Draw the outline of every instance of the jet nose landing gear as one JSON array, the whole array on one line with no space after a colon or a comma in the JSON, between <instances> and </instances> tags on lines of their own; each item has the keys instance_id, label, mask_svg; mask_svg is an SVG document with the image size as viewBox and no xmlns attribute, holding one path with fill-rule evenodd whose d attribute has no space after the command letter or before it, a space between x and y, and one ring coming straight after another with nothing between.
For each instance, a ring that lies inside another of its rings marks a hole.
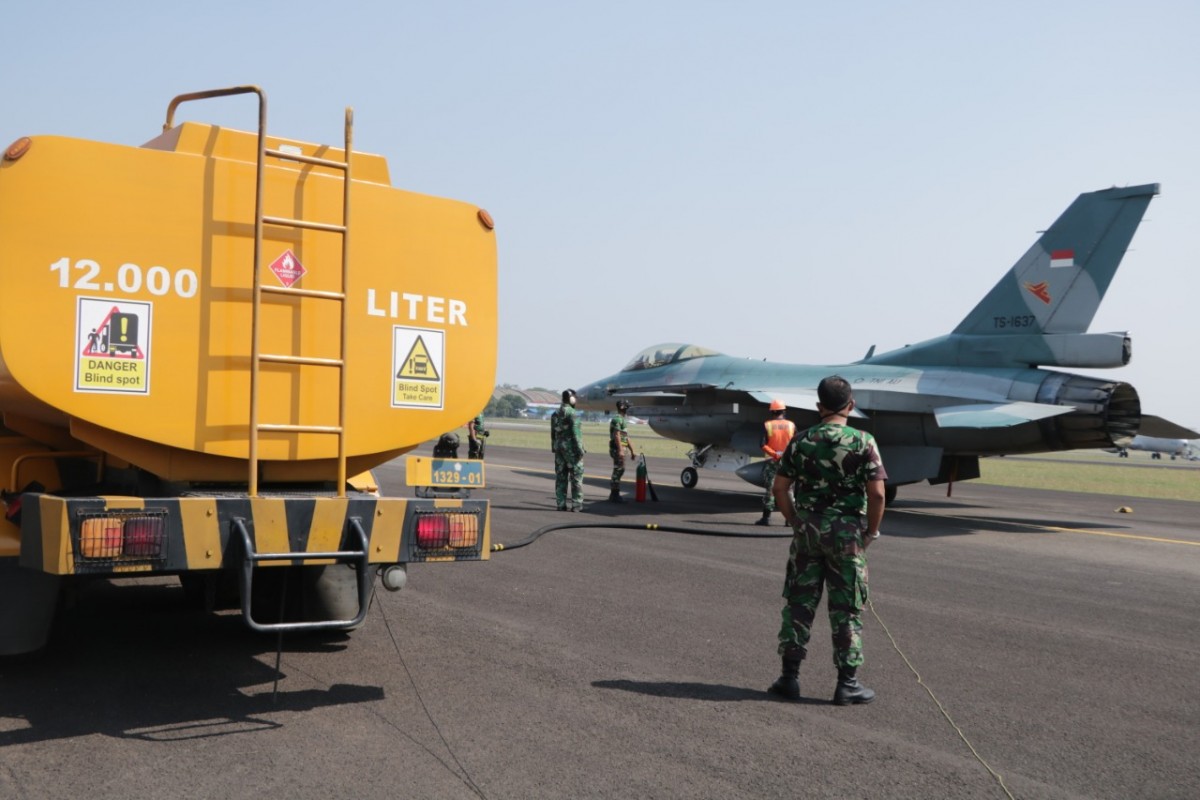
<instances>
[{"instance_id":1,"label":"jet nose landing gear","mask_svg":"<svg viewBox=\"0 0 1200 800\"><path fill-rule=\"evenodd\" d=\"M683 488L692 489L698 484L698 469L704 466L709 454L714 449L712 444L706 445L697 445L686 454L692 465L684 468L680 477Z\"/></svg>"},{"instance_id":2,"label":"jet nose landing gear","mask_svg":"<svg viewBox=\"0 0 1200 800\"><path fill-rule=\"evenodd\" d=\"M698 482L698 471L693 467L688 466L682 470L680 478L682 486L688 489L694 488Z\"/></svg>"}]
</instances>

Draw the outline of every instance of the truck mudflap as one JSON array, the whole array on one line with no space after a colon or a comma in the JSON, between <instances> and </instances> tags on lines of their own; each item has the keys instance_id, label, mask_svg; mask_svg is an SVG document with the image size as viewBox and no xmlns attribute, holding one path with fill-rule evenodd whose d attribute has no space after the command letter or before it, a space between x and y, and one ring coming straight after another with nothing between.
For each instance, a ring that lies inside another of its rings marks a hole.
<instances>
[{"instance_id":1,"label":"truck mudflap","mask_svg":"<svg viewBox=\"0 0 1200 800\"><path fill-rule=\"evenodd\" d=\"M490 549L490 514L487 500L455 499L430 500L359 495L335 496L186 496L166 498L102 497L63 497L29 492L22 497L20 565L26 568L58 576L153 574L177 574L199 570L245 570L248 559L254 568L351 563L370 565L488 560Z\"/></svg>"}]
</instances>

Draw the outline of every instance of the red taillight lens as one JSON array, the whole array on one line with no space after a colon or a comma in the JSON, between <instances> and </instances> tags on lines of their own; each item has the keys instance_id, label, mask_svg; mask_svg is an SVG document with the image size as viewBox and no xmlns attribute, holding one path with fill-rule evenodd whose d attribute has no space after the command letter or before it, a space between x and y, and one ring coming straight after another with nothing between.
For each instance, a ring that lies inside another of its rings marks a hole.
<instances>
[{"instance_id":1,"label":"red taillight lens","mask_svg":"<svg viewBox=\"0 0 1200 800\"><path fill-rule=\"evenodd\" d=\"M126 519L123 529L123 544L125 556L133 557L156 557L162 554L163 540L163 519L142 517Z\"/></svg>"},{"instance_id":2,"label":"red taillight lens","mask_svg":"<svg viewBox=\"0 0 1200 800\"><path fill-rule=\"evenodd\" d=\"M417 521L417 545L424 549L431 549L444 548L449 544L450 536L450 528L447 515L439 513L421 515Z\"/></svg>"}]
</instances>

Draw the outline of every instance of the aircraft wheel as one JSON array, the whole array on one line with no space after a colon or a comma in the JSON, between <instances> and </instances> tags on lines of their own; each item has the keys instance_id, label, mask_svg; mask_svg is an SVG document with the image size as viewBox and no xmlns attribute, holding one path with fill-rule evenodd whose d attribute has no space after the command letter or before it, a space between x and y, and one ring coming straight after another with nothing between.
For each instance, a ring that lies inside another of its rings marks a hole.
<instances>
[{"instance_id":1,"label":"aircraft wheel","mask_svg":"<svg viewBox=\"0 0 1200 800\"><path fill-rule=\"evenodd\" d=\"M681 473L680 479L683 487L689 489L694 488L698 482L698 473L696 469L692 467L686 467Z\"/></svg>"},{"instance_id":2,"label":"aircraft wheel","mask_svg":"<svg viewBox=\"0 0 1200 800\"><path fill-rule=\"evenodd\" d=\"M885 484L885 506L890 506L895 500L898 493L898 487L894 485Z\"/></svg>"}]
</instances>

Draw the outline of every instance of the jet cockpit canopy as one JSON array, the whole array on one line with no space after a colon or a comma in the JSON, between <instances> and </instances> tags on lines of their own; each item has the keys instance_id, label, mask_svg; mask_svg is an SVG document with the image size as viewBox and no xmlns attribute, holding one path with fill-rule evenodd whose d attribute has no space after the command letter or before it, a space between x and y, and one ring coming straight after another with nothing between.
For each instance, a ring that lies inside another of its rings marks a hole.
<instances>
[{"instance_id":1,"label":"jet cockpit canopy","mask_svg":"<svg viewBox=\"0 0 1200 800\"><path fill-rule=\"evenodd\" d=\"M716 351L696 345L679 343L664 343L647 348L636 355L621 371L628 372L655 368L694 358L709 356L723 355Z\"/></svg>"}]
</instances>

